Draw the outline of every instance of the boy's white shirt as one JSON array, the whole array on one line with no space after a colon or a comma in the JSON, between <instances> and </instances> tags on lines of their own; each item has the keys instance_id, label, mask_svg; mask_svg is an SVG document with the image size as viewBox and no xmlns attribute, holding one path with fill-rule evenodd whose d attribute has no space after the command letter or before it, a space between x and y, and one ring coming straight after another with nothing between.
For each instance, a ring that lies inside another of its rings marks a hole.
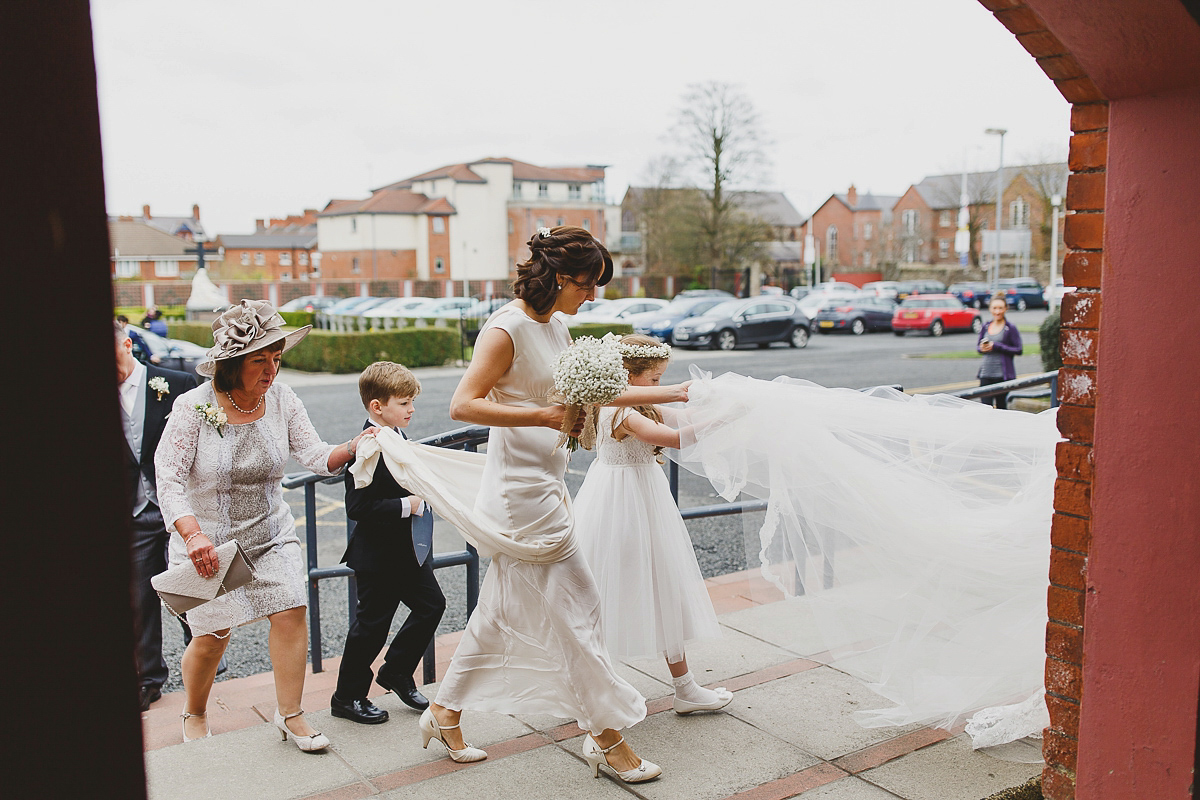
<instances>
[{"instance_id":1,"label":"boy's white shirt","mask_svg":"<svg viewBox=\"0 0 1200 800\"><path fill-rule=\"evenodd\" d=\"M402 518L406 518L412 515L411 503L408 497L401 498L402 506L402 510L401 514ZM368 418L373 425L383 428L390 428L394 427L380 420L373 414L368 411ZM426 505L423 500L422 505Z\"/></svg>"}]
</instances>

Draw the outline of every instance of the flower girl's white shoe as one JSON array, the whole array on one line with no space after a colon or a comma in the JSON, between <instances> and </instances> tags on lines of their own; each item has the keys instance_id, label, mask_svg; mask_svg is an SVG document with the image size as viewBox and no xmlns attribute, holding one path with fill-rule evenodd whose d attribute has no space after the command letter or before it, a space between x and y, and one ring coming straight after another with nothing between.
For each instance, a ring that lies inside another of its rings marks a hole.
<instances>
[{"instance_id":1,"label":"flower girl's white shoe","mask_svg":"<svg viewBox=\"0 0 1200 800\"><path fill-rule=\"evenodd\" d=\"M281 715L277 709L274 715L274 723L281 733L283 742L290 737L294 740L300 750L307 752L313 752L323 750L330 745L329 739L323 734L318 732L308 736L301 736L294 733L287 727L286 720L300 716L304 713L303 710L285 716Z\"/></svg>"},{"instance_id":2,"label":"flower girl's white shoe","mask_svg":"<svg viewBox=\"0 0 1200 800\"><path fill-rule=\"evenodd\" d=\"M454 761L460 763L468 763L481 761L487 758L487 754L484 750L474 747L468 743L464 743L463 749L454 750L447 744L442 731L461 727L459 725L447 726L440 726L431 710L427 708L422 714L419 722L423 743L423 748L427 749L430 741L435 739L439 741L445 746L450 757Z\"/></svg>"},{"instance_id":3,"label":"flower girl's white shoe","mask_svg":"<svg viewBox=\"0 0 1200 800\"><path fill-rule=\"evenodd\" d=\"M641 760L638 766L633 769L620 772L607 763L606 754L624 742L623 736L615 744L607 748L601 748L589 733L584 739L583 756L592 769L594 777L599 778L600 767L602 764L613 772L623 783L637 783L651 780L660 776L663 772L659 766L651 762Z\"/></svg>"},{"instance_id":4,"label":"flower girl's white shoe","mask_svg":"<svg viewBox=\"0 0 1200 800\"><path fill-rule=\"evenodd\" d=\"M211 738L211 730L209 729L206 717L206 713L194 714L185 711L181 713L183 736L183 740L185 743L203 738ZM204 736L191 738L187 736L187 719L192 717L205 718L205 732Z\"/></svg>"},{"instance_id":5,"label":"flower girl's white shoe","mask_svg":"<svg viewBox=\"0 0 1200 800\"><path fill-rule=\"evenodd\" d=\"M725 707L733 700L733 694L723 687L717 687L711 691L716 695L715 700L705 703L690 702L675 696L673 703L673 707L676 714L685 715L700 711L714 711Z\"/></svg>"}]
</instances>

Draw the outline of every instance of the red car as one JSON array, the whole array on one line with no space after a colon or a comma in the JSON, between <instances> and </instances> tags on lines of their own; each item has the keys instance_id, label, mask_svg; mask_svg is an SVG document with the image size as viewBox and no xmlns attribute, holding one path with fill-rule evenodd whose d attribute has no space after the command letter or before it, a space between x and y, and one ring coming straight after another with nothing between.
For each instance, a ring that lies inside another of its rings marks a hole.
<instances>
[{"instance_id":1,"label":"red car","mask_svg":"<svg viewBox=\"0 0 1200 800\"><path fill-rule=\"evenodd\" d=\"M934 336L939 336L946 331L967 331L978 332L982 327L983 321L975 310L966 308L957 297L947 294L922 294L908 297L895 310L892 321L892 328L895 335L900 336L911 330L927 331Z\"/></svg>"}]
</instances>

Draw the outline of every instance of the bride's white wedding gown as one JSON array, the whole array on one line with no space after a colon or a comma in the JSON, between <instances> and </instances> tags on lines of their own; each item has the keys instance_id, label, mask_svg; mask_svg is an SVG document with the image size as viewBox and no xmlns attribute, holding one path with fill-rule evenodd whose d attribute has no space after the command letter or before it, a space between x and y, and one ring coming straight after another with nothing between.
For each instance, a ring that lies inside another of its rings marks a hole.
<instances>
[{"instance_id":1,"label":"bride's white wedding gown","mask_svg":"<svg viewBox=\"0 0 1200 800\"><path fill-rule=\"evenodd\" d=\"M1049 721L1042 696L1049 555L1057 431L1054 411L1038 414L1004 411L942 395L907 396L886 388L866 393L784 378L769 382L727 373L715 378L693 369L695 380L679 421L683 440L678 462L708 479L727 501L743 495L767 500L766 514L746 516L749 563L796 604L797 616L815 620L837 668L857 676L893 705L856 715L867 726L902 725L917 722L949 727L974 714L967 727L977 748L1038 734Z\"/></svg>"}]
</instances>

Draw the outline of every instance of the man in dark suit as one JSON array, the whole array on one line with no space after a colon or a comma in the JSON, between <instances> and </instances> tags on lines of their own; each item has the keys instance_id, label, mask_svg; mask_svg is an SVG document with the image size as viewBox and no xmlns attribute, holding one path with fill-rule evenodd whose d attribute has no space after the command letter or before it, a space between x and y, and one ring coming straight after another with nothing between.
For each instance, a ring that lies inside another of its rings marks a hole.
<instances>
[{"instance_id":1,"label":"man in dark suit","mask_svg":"<svg viewBox=\"0 0 1200 800\"><path fill-rule=\"evenodd\" d=\"M385 467L376 470L371 484L361 489L355 488L353 476L346 470L346 516L356 523L342 561L355 570L358 596L355 621L348 633L331 708L332 715L369 725L385 722L389 714L366 699L372 677L371 664L382 649L400 603L407 605L411 611L386 652L384 664L375 679L380 686L393 692L409 707L424 711L429 701L418 691L412 678L421 657L435 633L445 608L445 599L427 557L430 543L413 544L413 517L429 512L424 502L399 485ZM376 362L365 369L359 380L360 395L369 417L364 427L391 427L398 432L409 424L421 385L408 369L391 362Z\"/></svg>"},{"instance_id":2,"label":"man in dark suit","mask_svg":"<svg viewBox=\"0 0 1200 800\"><path fill-rule=\"evenodd\" d=\"M119 323L115 324L118 391L127 446L125 464L130 508L133 520L133 600L137 630L136 658L140 684L140 707L144 711L159 697L168 672L162 649L162 630L160 601L150 582L151 577L165 570L167 565L168 534L157 501L154 454L176 397L198 385L196 379L190 374L142 364L133 357L130 337Z\"/></svg>"}]
</instances>

